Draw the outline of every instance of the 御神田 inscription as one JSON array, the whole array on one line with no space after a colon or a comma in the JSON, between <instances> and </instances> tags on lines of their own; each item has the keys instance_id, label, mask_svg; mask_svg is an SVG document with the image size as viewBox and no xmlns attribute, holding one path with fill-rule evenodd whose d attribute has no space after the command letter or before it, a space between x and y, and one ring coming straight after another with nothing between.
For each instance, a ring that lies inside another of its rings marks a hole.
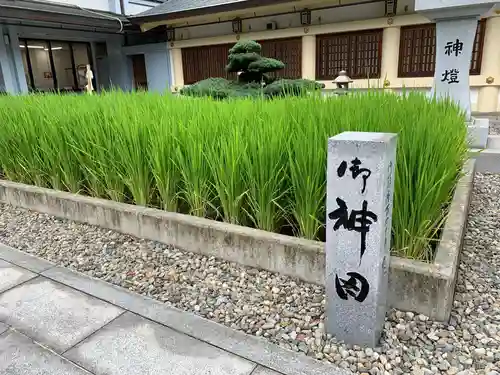
<instances>
[{"instance_id":1,"label":"\u5fa1\u795e\u7530 inscription","mask_svg":"<svg viewBox=\"0 0 500 375\"><path fill-rule=\"evenodd\" d=\"M396 135L383 133L345 132L329 139L328 146L326 237L326 256L327 332L348 343L374 346L378 342L385 315L386 297L388 285L388 266L391 226L394 164L396 148Z\"/></svg>"}]
</instances>

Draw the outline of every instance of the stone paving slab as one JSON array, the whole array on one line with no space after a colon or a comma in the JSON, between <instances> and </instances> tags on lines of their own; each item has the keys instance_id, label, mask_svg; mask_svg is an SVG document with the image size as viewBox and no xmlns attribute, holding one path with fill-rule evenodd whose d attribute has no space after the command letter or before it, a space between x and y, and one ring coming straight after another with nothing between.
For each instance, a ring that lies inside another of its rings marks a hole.
<instances>
[{"instance_id":1,"label":"stone paving slab","mask_svg":"<svg viewBox=\"0 0 500 375\"><path fill-rule=\"evenodd\" d=\"M102 371L98 374L114 375L145 374L143 357L152 359L147 365L152 367L154 374L160 374L166 362L171 364L166 374L200 374L196 366L207 362L212 374L259 375L353 375L350 371L317 361L304 355L277 346L264 339L243 333L193 314L170 307L158 301L62 267L58 267L32 256L0 245L0 258L38 273L38 277L0 294L0 320L23 332L37 341L86 365L88 370ZM187 342L188 348L182 351L179 345L169 345L170 337L178 337L177 342ZM212 354L199 355L205 351L220 353L216 361L210 363ZM170 370L181 359L184 367L177 367L175 372ZM120 325L127 323L130 330L120 329ZM127 340L119 340L124 334ZM25 375L16 371L15 375ZM37 268L46 270L37 272Z\"/></svg>"},{"instance_id":2,"label":"stone paving slab","mask_svg":"<svg viewBox=\"0 0 500 375\"><path fill-rule=\"evenodd\" d=\"M353 375L350 371L344 370L332 365L323 363L299 353L279 347L260 337L252 336L198 316L166 305L158 301L129 291L125 289L62 267L54 267L41 274L46 277L96 297L171 328L259 364L287 375Z\"/></svg>"},{"instance_id":3,"label":"stone paving slab","mask_svg":"<svg viewBox=\"0 0 500 375\"><path fill-rule=\"evenodd\" d=\"M34 343L30 338L11 330L0 336L0 374L5 375L92 375L92 374L80 368L58 355Z\"/></svg>"},{"instance_id":4,"label":"stone paving slab","mask_svg":"<svg viewBox=\"0 0 500 375\"><path fill-rule=\"evenodd\" d=\"M0 295L0 319L14 328L60 353L68 349L122 313L122 309L64 286L43 278L38 277Z\"/></svg>"},{"instance_id":5,"label":"stone paving slab","mask_svg":"<svg viewBox=\"0 0 500 375\"><path fill-rule=\"evenodd\" d=\"M262 367L263 366L258 366L251 375L282 375L282 374L270 369Z\"/></svg>"},{"instance_id":6,"label":"stone paving slab","mask_svg":"<svg viewBox=\"0 0 500 375\"><path fill-rule=\"evenodd\" d=\"M65 356L76 363L98 375L128 375L147 374L178 375L249 375L254 368L255 364L173 330L131 313L125 313L95 334L67 352Z\"/></svg>"},{"instance_id":7,"label":"stone paving slab","mask_svg":"<svg viewBox=\"0 0 500 375\"><path fill-rule=\"evenodd\" d=\"M37 275L29 271L19 267L13 265L13 264L0 260L0 293L37 276Z\"/></svg>"},{"instance_id":8,"label":"stone paving slab","mask_svg":"<svg viewBox=\"0 0 500 375\"><path fill-rule=\"evenodd\" d=\"M43 259L37 257L1 244L0 245L0 259L11 263L35 273L39 273L44 271L54 266L55 265Z\"/></svg>"}]
</instances>

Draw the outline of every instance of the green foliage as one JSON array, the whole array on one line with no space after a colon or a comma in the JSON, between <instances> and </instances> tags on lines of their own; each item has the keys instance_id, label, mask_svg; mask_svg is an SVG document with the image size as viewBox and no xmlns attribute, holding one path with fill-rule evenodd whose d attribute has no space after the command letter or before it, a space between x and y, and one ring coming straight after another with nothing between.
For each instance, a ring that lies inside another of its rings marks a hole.
<instances>
[{"instance_id":1,"label":"green foliage","mask_svg":"<svg viewBox=\"0 0 500 375\"><path fill-rule=\"evenodd\" d=\"M248 66L248 70L256 72L265 73L271 72L279 70L284 69L285 66L284 63L278 60L271 58L267 58L265 57L258 60L251 62Z\"/></svg>"},{"instance_id":2,"label":"green foliage","mask_svg":"<svg viewBox=\"0 0 500 375\"><path fill-rule=\"evenodd\" d=\"M250 64L255 62L262 58L260 55L254 52L250 53L230 54L228 58L229 62L226 67L226 71L231 72L247 71Z\"/></svg>"},{"instance_id":3,"label":"green foliage","mask_svg":"<svg viewBox=\"0 0 500 375\"><path fill-rule=\"evenodd\" d=\"M281 61L274 59L260 56L261 49L261 45L254 41L241 41L237 43L230 49L228 59L228 64L226 67L226 71L231 72L241 72L238 81L244 83L258 82L259 83L268 81L264 75L266 73L272 72L283 69L285 65Z\"/></svg>"},{"instance_id":4,"label":"green foliage","mask_svg":"<svg viewBox=\"0 0 500 375\"><path fill-rule=\"evenodd\" d=\"M130 93L113 92L100 95L66 96L48 95L0 97L0 117L2 121L2 135L0 139L0 167L3 178L19 182L169 210L317 240L324 240L327 138L344 131L398 132L398 142L392 234L393 254L420 259L430 259L462 166L467 155L466 128L457 107L446 102L432 102L420 94L412 93L401 96L379 92L329 98L313 95L262 100L253 98L219 101L208 98L167 97L151 93ZM215 80L222 90L228 82Z\"/></svg>"},{"instance_id":5,"label":"green foliage","mask_svg":"<svg viewBox=\"0 0 500 375\"><path fill-rule=\"evenodd\" d=\"M262 89L260 84L254 83L240 84L236 82L227 80L223 78L211 78L197 82L192 85L186 86L180 90L181 95L197 97L210 97L217 100L238 97L253 97L262 95Z\"/></svg>"},{"instance_id":6,"label":"green foliage","mask_svg":"<svg viewBox=\"0 0 500 375\"><path fill-rule=\"evenodd\" d=\"M260 53L262 49L260 44L252 40L243 40L245 41L241 41L237 42L229 51L229 54L235 55L234 54L248 53L252 53L260 54Z\"/></svg>"},{"instance_id":7,"label":"green foliage","mask_svg":"<svg viewBox=\"0 0 500 375\"><path fill-rule=\"evenodd\" d=\"M232 81L222 78L209 78L183 88L180 92L181 95L197 97L210 97L214 99L225 99L233 97L272 97L290 95L301 95L305 92L316 90L325 86L314 81L304 80L280 80L276 82L267 73L275 72L284 68L284 63L276 59L260 56L261 49L261 45L254 41L239 41L229 50L228 63L225 69L228 72L239 73L237 81ZM264 90L262 86L266 86Z\"/></svg>"},{"instance_id":8,"label":"green foliage","mask_svg":"<svg viewBox=\"0 0 500 375\"><path fill-rule=\"evenodd\" d=\"M302 79L292 80L284 79L275 81L268 85L264 89L264 93L267 97L286 96L298 96L306 94L310 92L319 90L324 88L324 84L312 80Z\"/></svg>"}]
</instances>

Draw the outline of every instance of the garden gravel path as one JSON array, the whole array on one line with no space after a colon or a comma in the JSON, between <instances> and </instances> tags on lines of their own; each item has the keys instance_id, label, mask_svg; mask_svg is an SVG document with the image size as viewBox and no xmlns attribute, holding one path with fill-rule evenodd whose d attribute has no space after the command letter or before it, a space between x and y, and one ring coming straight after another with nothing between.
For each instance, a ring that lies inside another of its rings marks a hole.
<instances>
[{"instance_id":1,"label":"garden gravel path","mask_svg":"<svg viewBox=\"0 0 500 375\"><path fill-rule=\"evenodd\" d=\"M53 262L147 295L169 304L254 335L265 337L277 344L341 366L362 374L456 374L460 375L473 374L499 375L500 355L500 176L477 174L464 249L460 266L455 305L449 325L433 322L424 316L392 310L388 315L380 348L373 349L345 346L324 335L324 288L286 277L241 266L211 258L183 252L158 243L138 239L110 231L0 204L0 242L47 259Z\"/></svg>"}]
</instances>

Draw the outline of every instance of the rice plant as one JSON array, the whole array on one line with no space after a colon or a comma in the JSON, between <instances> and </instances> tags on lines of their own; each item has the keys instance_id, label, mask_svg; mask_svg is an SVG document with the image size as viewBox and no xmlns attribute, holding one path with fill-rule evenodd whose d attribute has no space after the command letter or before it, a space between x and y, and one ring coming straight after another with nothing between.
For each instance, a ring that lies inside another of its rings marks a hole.
<instances>
[{"instance_id":1,"label":"rice plant","mask_svg":"<svg viewBox=\"0 0 500 375\"><path fill-rule=\"evenodd\" d=\"M150 93L107 92L100 95L82 96L37 95L0 97L0 167L3 178L19 182L164 209L316 240L324 240L327 138L344 131L398 132L398 143L392 233L393 254L430 261L461 169L467 156L466 129L463 116L455 105L448 102L431 100L418 93L391 94L375 91L330 99L315 95L270 100L246 99L215 101L208 98L179 98Z\"/></svg>"}]
</instances>

